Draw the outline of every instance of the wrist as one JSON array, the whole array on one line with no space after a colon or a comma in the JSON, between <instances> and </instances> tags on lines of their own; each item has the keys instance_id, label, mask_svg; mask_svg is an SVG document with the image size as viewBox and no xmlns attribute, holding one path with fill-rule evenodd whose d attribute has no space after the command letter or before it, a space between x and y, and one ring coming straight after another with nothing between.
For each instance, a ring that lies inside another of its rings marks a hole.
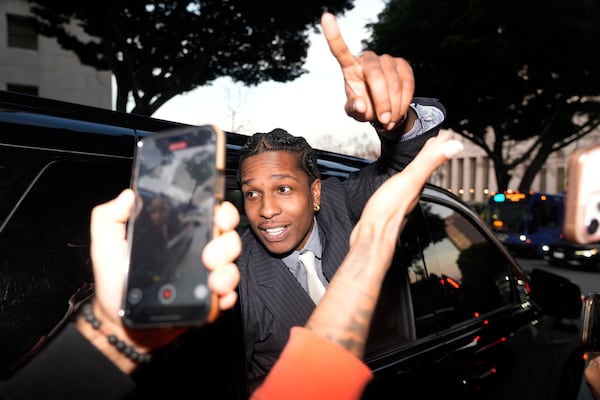
<instances>
[{"instance_id":1,"label":"wrist","mask_svg":"<svg viewBox=\"0 0 600 400\"><path fill-rule=\"evenodd\" d=\"M414 123L414 119L412 118L413 112L411 112L411 107L409 107L406 113L398 120L395 123L386 125L383 124L377 120L371 121L369 122L375 129L378 134L383 134L391 136L395 136L400 137L404 134L410 131Z\"/></svg>"},{"instance_id":2,"label":"wrist","mask_svg":"<svg viewBox=\"0 0 600 400\"><path fill-rule=\"evenodd\" d=\"M111 322L109 318L102 320L98 319L95 315L102 315L95 301L94 303L87 303L82 306L82 311L77 321L77 328L83 336L87 338L91 343L111 361L126 374L129 374L135 370L139 364L146 363L151 360L151 354L145 349L139 347L133 344L123 327Z\"/></svg>"}]
</instances>

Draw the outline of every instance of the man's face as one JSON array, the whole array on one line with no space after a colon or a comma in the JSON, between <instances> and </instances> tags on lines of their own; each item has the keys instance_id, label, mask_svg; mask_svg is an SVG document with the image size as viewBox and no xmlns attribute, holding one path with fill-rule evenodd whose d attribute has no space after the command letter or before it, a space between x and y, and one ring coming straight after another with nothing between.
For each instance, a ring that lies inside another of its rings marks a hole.
<instances>
[{"instance_id":1,"label":"man's face","mask_svg":"<svg viewBox=\"0 0 600 400\"><path fill-rule=\"evenodd\" d=\"M317 179L310 185L308 175L298 167L297 157L295 153L284 151L268 151L246 158L242 164L241 173L242 191L244 195L245 210L251 227L260 240L270 252L277 254L285 254L297 249L301 249L307 242L313 227L313 206L320 203L321 180Z\"/></svg>"},{"instance_id":2,"label":"man's face","mask_svg":"<svg viewBox=\"0 0 600 400\"><path fill-rule=\"evenodd\" d=\"M154 225L159 226L165 224L168 218L169 214L169 207L165 200L161 198L153 198L149 206L149 212L151 221Z\"/></svg>"}]
</instances>

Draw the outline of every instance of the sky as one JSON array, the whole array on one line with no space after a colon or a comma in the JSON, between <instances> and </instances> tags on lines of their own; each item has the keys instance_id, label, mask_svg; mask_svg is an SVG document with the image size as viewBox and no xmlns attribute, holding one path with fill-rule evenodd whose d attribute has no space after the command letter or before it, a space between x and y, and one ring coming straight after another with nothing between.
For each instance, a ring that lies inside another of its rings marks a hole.
<instances>
[{"instance_id":1,"label":"sky","mask_svg":"<svg viewBox=\"0 0 600 400\"><path fill-rule=\"evenodd\" d=\"M374 131L367 123L361 123L347 116L344 111L345 97L343 79L339 65L331 53L322 34L309 33L311 43L304 68L309 72L294 81L285 83L268 82L252 87L248 87L234 83L228 78L219 78L210 86L203 86L187 93L176 96L154 113L152 117L196 125L213 124L224 130L250 135L256 132L263 132L278 128L282 128L294 135L303 136L315 147L322 147L327 140L347 141L349 136L360 138ZM367 23L376 21L378 13L384 8L384 0L356 0L354 8L343 16L337 18L342 36L353 54L359 54L361 50L360 42L369 34L364 28Z\"/></svg>"}]
</instances>

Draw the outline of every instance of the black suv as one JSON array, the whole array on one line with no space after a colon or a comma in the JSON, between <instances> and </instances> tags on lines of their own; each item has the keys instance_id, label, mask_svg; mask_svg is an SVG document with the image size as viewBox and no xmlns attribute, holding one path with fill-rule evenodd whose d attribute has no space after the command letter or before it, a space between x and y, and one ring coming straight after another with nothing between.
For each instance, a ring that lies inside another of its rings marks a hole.
<instances>
[{"instance_id":1,"label":"black suv","mask_svg":"<svg viewBox=\"0 0 600 400\"><path fill-rule=\"evenodd\" d=\"M578 324L582 298L579 288L563 278L536 269L529 277L470 208L448 191L428 184L401 237L396 257L386 279L371 330L365 360L375 374L363 397L367 399L401 399L445 397L468 399L576 399L584 365ZM141 136L181 124L0 91L0 369L7 377L58 331L78 301L94 292L89 257L89 215L92 207L117 195L129 182L135 143ZM224 311L216 323L187 333L173 344L157 352L152 362L136 371L139 398L160 395L180 398L193 391L200 397L239 399L248 398L243 358L244 353L239 310ZM247 137L227 131L227 198L239 207L243 215L242 200L235 179L239 149ZM324 176L343 178L369 161L319 150L319 164Z\"/></svg>"}]
</instances>

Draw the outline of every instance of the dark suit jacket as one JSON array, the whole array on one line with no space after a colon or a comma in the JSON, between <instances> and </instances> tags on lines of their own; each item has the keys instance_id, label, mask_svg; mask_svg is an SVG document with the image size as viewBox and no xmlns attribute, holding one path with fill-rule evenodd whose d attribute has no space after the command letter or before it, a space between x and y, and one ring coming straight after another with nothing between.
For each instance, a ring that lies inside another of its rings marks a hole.
<instances>
[{"instance_id":1,"label":"dark suit jacket","mask_svg":"<svg viewBox=\"0 0 600 400\"><path fill-rule=\"evenodd\" d=\"M313 302L282 261L269 254L249 228L242 236L243 250L238 263L241 274L239 293L243 321L250 387L251 391L268 372L279 356L289 337L291 326L304 326L315 306ZM344 181L334 178L323 179L321 195L321 208L317 216L323 248L322 264L324 276L330 280L347 253L350 233L359 217L366 202L374 191L390 176L399 171L413 159L428 138L438 134L439 125L419 136L402 142L379 135L382 146L381 156L378 160L354 174L349 179ZM446 115L445 109L436 99L414 98L413 102L424 105L434 105Z\"/></svg>"}]
</instances>

